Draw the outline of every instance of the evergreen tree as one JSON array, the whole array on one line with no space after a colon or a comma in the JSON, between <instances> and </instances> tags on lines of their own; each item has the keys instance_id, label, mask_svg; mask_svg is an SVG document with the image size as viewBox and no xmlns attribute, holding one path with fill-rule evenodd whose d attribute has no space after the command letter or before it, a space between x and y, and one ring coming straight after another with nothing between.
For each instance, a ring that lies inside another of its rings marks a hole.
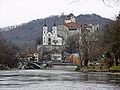
<instances>
[{"instance_id":1,"label":"evergreen tree","mask_svg":"<svg viewBox=\"0 0 120 90\"><path fill-rule=\"evenodd\" d=\"M106 48L107 46L107 50L113 54L114 58L116 63L114 64L118 65L118 61L117 61L119 57L120 59L120 14L119 14L116 19L117 20L111 23L106 25L103 30L104 32L104 43Z\"/></svg>"}]
</instances>

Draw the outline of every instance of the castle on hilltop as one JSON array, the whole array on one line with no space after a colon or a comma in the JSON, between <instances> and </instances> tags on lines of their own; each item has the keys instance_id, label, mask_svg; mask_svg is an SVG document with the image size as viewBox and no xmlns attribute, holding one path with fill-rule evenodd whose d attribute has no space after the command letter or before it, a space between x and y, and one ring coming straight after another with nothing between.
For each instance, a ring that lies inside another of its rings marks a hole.
<instances>
[{"instance_id":1,"label":"castle on hilltop","mask_svg":"<svg viewBox=\"0 0 120 90\"><path fill-rule=\"evenodd\" d=\"M80 35L81 36L83 32L88 31L86 32L93 33L99 30L99 23L95 22L94 22L90 24L79 24L76 22L76 18L71 12L71 15L70 13L64 21L63 19L63 24L58 26L55 25L55 22L52 28L51 32L48 32L48 28L46 24L43 27L42 43L42 45L37 45L37 49L39 52L39 54L40 58L44 57L48 57L47 54L49 54L50 58L50 59L55 60L61 60L63 56L62 51L65 49L64 46L65 45L67 40L69 36L79 33Z\"/></svg>"}]
</instances>

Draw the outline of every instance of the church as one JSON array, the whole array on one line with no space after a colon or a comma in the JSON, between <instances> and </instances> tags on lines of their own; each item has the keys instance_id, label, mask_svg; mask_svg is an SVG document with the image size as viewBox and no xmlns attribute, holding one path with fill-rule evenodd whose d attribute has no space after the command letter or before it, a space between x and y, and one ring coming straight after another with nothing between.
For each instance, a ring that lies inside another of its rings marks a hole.
<instances>
[{"instance_id":1,"label":"church","mask_svg":"<svg viewBox=\"0 0 120 90\"><path fill-rule=\"evenodd\" d=\"M48 32L48 28L46 24L43 26L43 30L42 41L42 45L37 45L37 49L39 52L39 59L50 60L54 60L55 61L56 60L60 62L61 62L62 57L62 53L61 53L63 49L63 45L62 38L58 36L58 32L57 32L58 30L57 25L56 27L55 22L53 26L51 29L52 29L51 32Z\"/></svg>"},{"instance_id":2,"label":"church","mask_svg":"<svg viewBox=\"0 0 120 90\"><path fill-rule=\"evenodd\" d=\"M69 36L75 35L75 34L79 33L81 38L82 34L82 33L86 32L91 33L93 33L99 30L99 24L96 22L89 24L79 24L76 22L76 18L71 12L71 15L70 13L64 21L63 19L63 24L58 26L56 26L55 22L53 26L51 29L52 29L51 32L48 32L48 28L46 24L43 27L42 43L42 45L37 45L37 50L39 51L39 55L40 59L42 59L46 57L46 59L48 59L47 57L50 57L50 59L55 60L60 60L58 61L62 60L63 56L64 56L63 53L63 52L65 48L66 42Z\"/></svg>"},{"instance_id":3,"label":"church","mask_svg":"<svg viewBox=\"0 0 120 90\"><path fill-rule=\"evenodd\" d=\"M54 23L54 26L52 28L52 32L48 32L48 28L46 24L45 24L43 28L43 45L62 45L62 38L58 37L57 31L57 27Z\"/></svg>"}]
</instances>

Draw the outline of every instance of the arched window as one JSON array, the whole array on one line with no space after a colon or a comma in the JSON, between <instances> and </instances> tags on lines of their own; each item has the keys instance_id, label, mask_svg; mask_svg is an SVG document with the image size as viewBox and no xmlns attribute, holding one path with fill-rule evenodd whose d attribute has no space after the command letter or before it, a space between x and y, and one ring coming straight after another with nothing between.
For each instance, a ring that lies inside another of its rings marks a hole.
<instances>
[{"instance_id":1,"label":"arched window","mask_svg":"<svg viewBox=\"0 0 120 90\"><path fill-rule=\"evenodd\" d=\"M51 45L51 38L48 38L48 45Z\"/></svg>"},{"instance_id":2,"label":"arched window","mask_svg":"<svg viewBox=\"0 0 120 90\"><path fill-rule=\"evenodd\" d=\"M97 32L99 30L97 27Z\"/></svg>"}]
</instances>

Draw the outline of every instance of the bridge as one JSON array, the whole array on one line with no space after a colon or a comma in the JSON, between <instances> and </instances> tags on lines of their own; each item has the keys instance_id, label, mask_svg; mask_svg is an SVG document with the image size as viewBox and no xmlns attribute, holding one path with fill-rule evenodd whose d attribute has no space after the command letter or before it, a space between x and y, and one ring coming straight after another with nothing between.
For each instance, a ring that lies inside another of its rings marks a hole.
<instances>
[{"instance_id":1,"label":"bridge","mask_svg":"<svg viewBox=\"0 0 120 90\"><path fill-rule=\"evenodd\" d=\"M53 65L57 65L66 66L80 66L80 64L76 63L53 63Z\"/></svg>"},{"instance_id":2,"label":"bridge","mask_svg":"<svg viewBox=\"0 0 120 90\"><path fill-rule=\"evenodd\" d=\"M48 61L49 62L38 62L32 61L28 61L28 63L32 64L34 68L39 69L45 68L48 67L54 68L52 67L56 68L55 67L59 68L63 67L61 68L65 68L70 67L68 68L72 67L76 68L78 66L82 66L78 63L60 63Z\"/></svg>"}]
</instances>

